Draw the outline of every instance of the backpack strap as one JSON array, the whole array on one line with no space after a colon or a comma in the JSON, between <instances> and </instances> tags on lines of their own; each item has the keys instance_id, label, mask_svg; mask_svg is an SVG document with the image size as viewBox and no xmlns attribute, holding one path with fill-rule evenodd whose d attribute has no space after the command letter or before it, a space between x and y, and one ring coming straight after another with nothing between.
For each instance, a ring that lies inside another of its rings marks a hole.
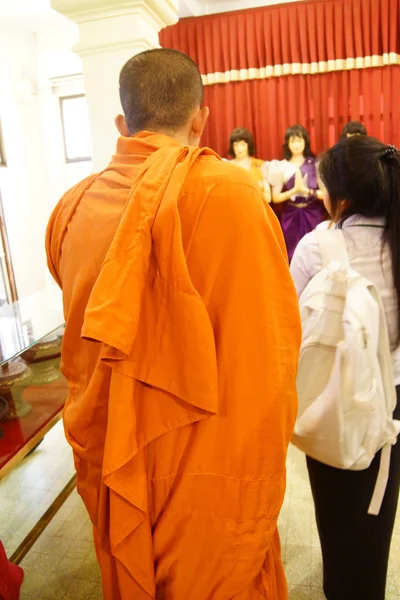
<instances>
[{"instance_id":1,"label":"backpack strap","mask_svg":"<svg viewBox=\"0 0 400 600\"><path fill-rule=\"evenodd\" d=\"M332 230L315 230L319 247L321 254L323 268L327 268L332 261L339 262L341 265L348 269L350 268L350 264L344 235L341 229L336 229Z\"/></svg>"}]
</instances>

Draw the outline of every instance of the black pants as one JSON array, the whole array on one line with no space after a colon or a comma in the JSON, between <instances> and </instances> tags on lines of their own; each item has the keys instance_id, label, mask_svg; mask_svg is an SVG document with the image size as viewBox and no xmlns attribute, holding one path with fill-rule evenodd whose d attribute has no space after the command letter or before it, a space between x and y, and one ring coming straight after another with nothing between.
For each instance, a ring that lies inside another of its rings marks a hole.
<instances>
[{"instance_id":1,"label":"black pants","mask_svg":"<svg viewBox=\"0 0 400 600\"><path fill-rule=\"evenodd\" d=\"M346 471L333 468L307 457L307 464L314 501L317 524L322 549L324 592L328 600L385 600L385 593L388 563L392 533L396 516L400 485L400 438L392 450L389 480L379 516L372 516L367 513L375 485L380 463L380 451L375 457L369 468L363 471ZM397 396L397 407L394 418L400 419L400 385L396 388Z\"/></svg>"}]
</instances>

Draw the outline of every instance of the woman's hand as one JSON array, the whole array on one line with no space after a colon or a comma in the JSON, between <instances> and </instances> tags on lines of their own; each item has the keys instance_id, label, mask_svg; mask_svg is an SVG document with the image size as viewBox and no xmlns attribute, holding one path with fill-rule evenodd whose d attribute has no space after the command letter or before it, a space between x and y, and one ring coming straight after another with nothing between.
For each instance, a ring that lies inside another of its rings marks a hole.
<instances>
[{"instance_id":1,"label":"woman's hand","mask_svg":"<svg viewBox=\"0 0 400 600\"><path fill-rule=\"evenodd\" d=\"M311 194L310 190L307 186L308 181L308 177L307 174L303 177L300 168L297 172L296 170L294 187L296 195L300 196L307 197Z\"/></svg>"},{"instance_id":2,"label":"woman's hand","mask_svg":"<svg viewBox=\"0 0 400 600\"><path fill-rule=\"evenodd\" d=\"M297 170L295 174L294 189L296 193L301 193L304 186L303 181L303 177L300 169L298 170Z\"/></svg>"}]
</instances>

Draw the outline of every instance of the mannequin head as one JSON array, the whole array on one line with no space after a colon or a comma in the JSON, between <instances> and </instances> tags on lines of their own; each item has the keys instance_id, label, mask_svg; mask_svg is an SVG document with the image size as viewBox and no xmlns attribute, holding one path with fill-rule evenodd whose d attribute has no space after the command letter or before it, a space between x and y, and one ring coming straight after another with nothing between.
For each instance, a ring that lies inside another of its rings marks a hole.
<instances>
[{"instance_id":1,"label":"mannequin head","mask_svg":"<svg viewBox=\"0 0 400 600\"><path fill-rule=\"evenodd\" d=\"M137 54L126 63L120 74L120 97L124 115L117 115L116 124L121 136L132 136L144 130L156 133L162 133L174 138L184 145L198 146L209 114L208 108L201 108L203 97L203 84L198 67L189 57L178 51L167 49L154 49Z\"/></svg>"},{"instance_id":2,"label":"mannequin head","mask_svg":"<svg viewBox=\"0 0 400 600\"><path fill-rule=\"evenodd\" d=\"M361 122L357 121L349 121L344 127L341 134L340 139L345 139L357 135L362 135L367 136L367 131L365 127Z\"/></svg>"},{"instance_id":3,"label":"mannequin head","mask_svg":"<svg viewBox=\"0 0 400 600\"><path fill-rule=\"evenodd\" d=\"M243 128L236 128L231 134L229 147L228 154L240 160L249 157L255 156L256 152L252 135L247 129Z\"/></svg>"},{"instance_id":4,"label":"mannequin head","mask_svg":"<svg viewBox=\"0 0 400 600\"><path fill-rule=\"evenodd\" d=\"M306 158L315 156L310 147L310 139L308 133L304 127L300 125L295 125L288 128L285 135L285 140L283 148L284 150L284 155L287 160L293 158L306 157Z\"/></svg>"}]
</instances>

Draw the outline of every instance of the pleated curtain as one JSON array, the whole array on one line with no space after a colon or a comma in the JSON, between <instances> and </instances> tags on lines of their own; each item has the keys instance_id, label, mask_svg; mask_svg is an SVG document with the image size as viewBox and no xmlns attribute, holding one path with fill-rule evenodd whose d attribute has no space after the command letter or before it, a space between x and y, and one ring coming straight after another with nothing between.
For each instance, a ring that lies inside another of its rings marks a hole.
<instances>
[{"instance_id":1,"label":"pleated curtain","mask_svg":"<svg viewBox=\"0 0 400 600\"><path fill-rule=\"evenodd\" d=\"M281 157L284 132L288 126L301 122L309 131L314 149L319 152L334 144L347 120L362 120L371 135L400 146L400 0L309 0L248 10L184 19L160 32L160 45L186 52L199 65L205 85L205 101L212 113L202 142L226 157L230 132L236 127L247 127L255 137L259 157L266 159Z\"/></svg>"}]
</instances>

